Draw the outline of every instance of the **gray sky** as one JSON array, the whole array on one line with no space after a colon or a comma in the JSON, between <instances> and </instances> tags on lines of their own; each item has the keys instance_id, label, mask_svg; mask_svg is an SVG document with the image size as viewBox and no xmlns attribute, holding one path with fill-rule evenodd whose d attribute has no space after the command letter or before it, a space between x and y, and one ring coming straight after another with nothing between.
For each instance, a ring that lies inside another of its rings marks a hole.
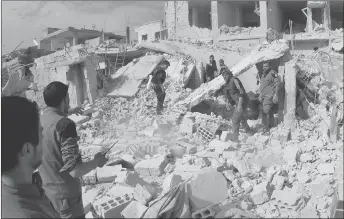
<instances>
[{"instance_id":1,"label":"gray sky","mask_svg":"<svg viewBox=\"0 0 344 219\"><path fill-rule=\"evenodd\" d=\"M25 42L18 48L23 48L34 45L33 38L40 40L43 35L42 30L47 27L65 28L71 26L77 28L85 27L91 30L93 23L100 31L103 27L105 31L121 35L125 35L125 29L127 21L131 29L131 38L137 38L137 34L133 32L135 26L147 22L163 19L164 9L164 1L43 1L2 1L1 17L2 21L1 36L2 34L2 54L10 52L22 41Z\"/></svg>"}]
</instances>

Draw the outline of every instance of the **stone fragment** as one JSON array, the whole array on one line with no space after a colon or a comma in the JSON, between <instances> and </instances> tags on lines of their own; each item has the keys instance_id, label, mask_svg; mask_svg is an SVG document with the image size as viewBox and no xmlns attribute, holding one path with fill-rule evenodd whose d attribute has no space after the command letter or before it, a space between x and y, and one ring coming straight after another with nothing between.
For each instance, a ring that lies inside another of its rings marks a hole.
<instances>
[{"instance_id":1,"label":"stone fragment","mask_svg":"<svg viewBox=\"0 0 344 219\"><path fill-rule=\"evenodd\" d=\"M196 158L194 162L196 166L197 165L203 167L201 168L205 167L209 167L211 164L211 163L208 158L204 157L198 157L200 158Z\"/></svg>"},{"instance_id":2,"label":"stone fragment","mask_svg":"<svg viewBox=\"0 0 344 219\"><path fill-rule=\"evenodd\" d=\"M138 202L134 200L132 201L131 201L129 205L121 212L121 215L125 218L141 218L143 214L144 214L147 209L147 207Z\"/></svg>"},{"instance_id":3,"label":"stone fragment","mask_svg":"<svg viewBox=\"0 0 344 219\"><path fill-rule=\"evenodd\" d=\"M194 178L190 183L190 203L192 212L200 209L212 204L223 201L227 198L227 182L223 175L215 170L210 169L208 171L197 174Z\"/></svg>"},{"instance_id":4,"label":"stone fragment","mask_svg":"<svg viewBox=\"0 0 344 219\"><path fill-rule=\"evenodd\" d=\"M241 187L242 181L243 180L238 179L234 179L232 182L233 187L238 190L242 189L241 188L240 185Z\"/></svg>"},{"instance_id":5,"label":"stone fragment","mask_svg":"<svg viewBox=\"0 0 344 219\"><path fill-rule=\"evenodd\" d=\"M132 196L134 192L134 187L132 187L128 185L121 185L117 184L114 186L109 190L108 189L107 195L112 197L123 196L127 194Z\"/></svg>"},{"instance_id":6,"label":"stone fragment","mask_svg":"<svg viewBox=\"0 0 344 219\"><path fill-rule=\"evenodd\" d=\"M226 142L229 140L230 140L230 136L231 136L229 131L222 131L220 139L221 141Z\"/></svg>"},{"instance_id":7,"label":"stone fragment","mask_svg":"<svg viewBox=\"0 0 344 219\"><path fill-rule=\"evenodd\" d=\"M319 164L317 167L318 170L320 174L324 174L322 175L329 174L334 174L334 168L333 164L329 163L321 163L323 164Z\"/></svg>"},{"instance_id":8,"label":"stone fragment","mask_svg":"<svg viewBox=\"0 0 344 219\"><path fill-rule=\"evenodd\" d=\"M238 207L239 207L244 210L251 210L253 206L253 204L248 200L244 200L246 199L242 200L241 200L238 205Z\"/></svg>"},{"instance_id":9,"label":"stone fragment","mask_svg":"<svg viewBox=\"0 0 344 219\"><path fill-rule=\"evenodd\" d=\"M144 184L144 182L139 176L136 172L130 171L131 172L125 171L123 171L118 174L116 179L115 182L118 183L124 183L129 185L133 187L135 187L138 183L143 184Z\"/></svg>"},{"instance_id":10,"label":"stone fragment","mask_svg":"<svg viewBox=\"0 0 344 219\"><path fill-rule=\"evenodd\" d=\"M299 181L304 184L307 183L309 183L311 180L310 175L309 177L308 173L304 172L300 172L302 173L299 173L297 178L298 180Z\"/></svg>"},{"instance_id":11,"label":"stone fragment","mask_svg":"<svg viewBox=\"0 0 344 219\"><path fill-rule=\"evenodd\" d=\"M286 180L284 176L276 175L275 175L273 179L271 184L274 189L277 190L282 190L285 182Z\"/></svg>"},{"instance_id":12,"label":"stone fragment","mask_svg":"<svg viewBox=\"0 0 344 219\"><path fill-rule=\"evenodd\" d=\"M311 206L306 206L305 208L301 210L300 214L300 218L319 218L319 217L315 208Z\"/></svg>"},{"instance_id":13,"label":"stone fragment","mask_svg":"<svg viewBox=\"0 0 344 219\"><path fill-rule=\"evenodd\" d=\"M164 173L164 170L167 165L169 162L167 156L161 155L161 156L147 160L143 160L139 162L135 165L135 171L137 171L140 175L147 176L159 176Z\"/></svg>"},{"instance_id":14,"label":"stone fragment","mask_svg":"<svg viewBox=\"0 0 344 219\"><path fill-rule=\"evenodd\" d=\"M250 168L250 167L249 163L245 160L233 160L231 163L239 172L241 175L242 176L246 176L250 174L251 173Z\"/></svg>"},{"instance_id":15,"label":"stone fragment","mask_svg":"<svg viewBox=\"0 0 344 219\"><path fill-rule=\"evenodd\" d=\"M164 179L162 187L163 189L163 193L166 193L176 186L182 181L182 177L179 175L175 174L171 174L169 175Z\"/></svg>"},{"instance_id":16,"label":"stone fragment","mask_svg":"<svg viewBox=\"0 0 344 219\"><path fill-rule=\"evenodd\" d=\"M314 160L314 156L312 154L308 153L304 153L300 155L300 161L304 163L313 161Z\"/></svg>"},{"instance_id":17,"label":"stone fragment","mask_svg":"<svg viewBox=\"0 0 344 219\"><path fill-rule=\"evenodd\" d=\"M256 141L256 137L254 136L248 136L246 140L246 144L253 145L254 145Z\"/></svg>"},{"instance_id":18,"label":"stone fragment","mask_svg":"<svg viewBox=\"0 0 344 219\"><path fill-rule=\"evenodd\" d=\"M216 152L221 153L226 150L230 149L231 148L236 148L237 146L237 144L233 142L229 141L225 142L222 141L217 139L212 139L214 140L211 140L209 144L209 148L214 149L215 149Z\"/></svg>"},{"instance_id":19,"label":"stone fragment","mask_svg":"<svg viewBox=\"0 0 344 219\"><path fill-rule=\"evenodd\" d=\"M185 148L185 153L189 155L197 153L197 147L189 143L181 141L176 141L175 143L180 146Z\"/></svg>"},{"instance_id":20,"label":"stone fragment","mask_svg":"<svg viewBox=\"0 0 344 219\"><path fill-rule=\"evenodd\" d=\"M226 180L233 181L236 177L234 173L233 170L226 170L221 173L226 177L224 178L228 179Z\"/></svg>"},{"instance_id":21,"label":"stone fragment","mask_svg":"<svg viewBox=\"0 0 344 219\"><path fill-rule=\"evenodd\" d=\"M272 189L269 182L265 181L267 182L263 182L254 187L252 192L250 194L250 201L255 205L259 205L264 203L270 200L270 196L272 191Z\"/></svg>"}]
</instances>

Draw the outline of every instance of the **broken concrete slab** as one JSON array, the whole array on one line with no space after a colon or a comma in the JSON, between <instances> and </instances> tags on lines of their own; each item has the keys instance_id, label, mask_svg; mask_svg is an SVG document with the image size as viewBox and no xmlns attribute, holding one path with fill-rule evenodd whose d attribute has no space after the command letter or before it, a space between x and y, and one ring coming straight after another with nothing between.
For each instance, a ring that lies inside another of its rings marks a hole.
<instances>
[{"instance_id":1,"label":"broken concrete slab","mask_svg":"<svg viewBox=\"0 0 344 219\"><path fill-rule=\"evenodd\" d=\"M110 182L116 181L115 180L117 176L121 171L122 168L121 165L117 165L115 166L105 166L101 168L98 168L96 169L97 179L99 183Z\"/></svg>"},{"instance_id":2,"label":"broken concrete slab","mask_svg":"<svg viewBox=\"0 0 344 219\"><path fill-rule=\"evenodd\" d=\"M121 215L125 218L141 218L144 213L147 209L147 207L138 202L134 200L121 212Z\"/></svg>"},{"instance_id":3,"label":"broken concrete slab","mask_svg":"<svg viewBox=\"0 0 344 219\"><path fill-rule=\"evenodd\" d=\"M111 92L109 92L107 96L112 97L122 96L123 97L131 97L135 96L138 91L139 87L144 79L150 74L163 59L163 56L152 55L148 55L143 57L136 63L132 62L125 66L126 68L121 71L119 70L111 79L115 82L111 86Z\"/></svg>"},{"instance_id":4,"label":"broken concrete slab","mask_svg":"<svg viewBox=\"0 0 344 219\"><path fill-rule=\"evenodd\" d=\"M254 187L253 191L250 194L250 199L254 205L259 205L264 203L270 200L271 192L272 194L272 189L269 182L265 181L267 182L263 182Z\"/></svg>"},{"instance_id":5,"label":"broken concrete slab","mask_svg":"<svg viewBox=\"0 0 344 219\"><path fill-rule=\"evenodd\" d=\"M161 40L158 42L145 42L138 45L139 48L146 48L152 50L159 51L165 53L167 53L173 55L177 55L177 54L179 51L178 47L173 45L174 44L168 43L170 42L165 40Z\"/></svg>"},{"instance_id":6,"label":"broken concrete slab","mask_svg":"<svg viewBox=\"0 0 344 219\"><path fill-rule=\"evenodd\" d=\"M215 203L223 201L227 198L227 182L223 175L215 170L210 169L208 171L197 174L194 178L190 183L190 203L192 211L193 212Z\"/></svg>"}]
</instances>

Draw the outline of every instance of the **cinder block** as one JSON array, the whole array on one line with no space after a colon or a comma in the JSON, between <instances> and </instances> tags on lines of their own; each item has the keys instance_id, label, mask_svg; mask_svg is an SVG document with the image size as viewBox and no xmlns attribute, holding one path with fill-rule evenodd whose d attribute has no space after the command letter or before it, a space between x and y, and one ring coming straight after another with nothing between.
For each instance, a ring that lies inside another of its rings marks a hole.
<instances>
[{"instance_id":1,"label":"cinder block","mask_svg":"<svg viewBox=\"0 0 344 219\"><path fill-rule=\"evenodd\" d=\"M128 195L124 195L124 196L114 198L106 201L95 206L95 210L100 217L105 218L121 218L121 212L125 209L132 199L132 197Z\"/></svg>"},{"instance_id":2,"label":"cinder block","mask_svg":"<svg viewBox=\"0 0 344 219\"><path fill-rule=\"evenodd\" d=\"M135 171L137 171L140 175L145 176L159 176L163 174L165 168L169 162L169 160L167 156L159 156L159 157L147 160L143 160L139 162L135 165Z\"/></svg>"},{"instance_id":3,"label":"cinder block","mask_svg":"<svg viewBox=\"0 0 344 219\"><path fill-rule=\"evenodd\" d=\"M143 205L147 205L148 202L152 199L155 194L156 196L156 189L152 186L148 184L143 186L139 184L137 184L134 190L134 199L136 200Z\"/></svg>"},{"instance_id":4,"label":"cinder block","mask_svg":"<svg viewBox=\"0 0 344 219\"><path fill-rule=\"evenodd\" d=\"M216 211L212 210L211 206L207 206L209 207L206 207L196 211L197 212L192 213L192 218L214 218L215 214L215 212Z\"/></svg>"},{"instance_id":5,"label":"cinder block","mask_svg":"<svg viewBox=\"0 0 344 219\"><path fill-rule=\"evenodd\" d=\"M141 218L143 214L144 214L147 209L147 207L143 205L138 202L133 200L134 201L131 201L129 205L121 212L121 215L125 218Z\"/></svg>"}]
</instances>

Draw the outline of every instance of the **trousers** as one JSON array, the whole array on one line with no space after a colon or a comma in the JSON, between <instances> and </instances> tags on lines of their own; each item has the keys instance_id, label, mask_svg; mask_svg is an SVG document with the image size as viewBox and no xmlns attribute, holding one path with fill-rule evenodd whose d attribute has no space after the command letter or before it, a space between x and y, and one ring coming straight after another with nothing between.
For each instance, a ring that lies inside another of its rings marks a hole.
<instances>
[{"instance_id":1,"label":"trousers","mask_svg":"<svg viewBox=\"0 0 344 219\"><path fill-rule=\"evenodd\" d=\"M267 129L271 128L273 117L272 110L271 110L273 106L273 102L272 97L264 97L262 101L262 120L263 126L266 130Z\"/></svg>"},{"instance_id":2,"label":"trousers","mask_svg":"<svg viewBox=\"0 0 344 219\"><path fill-rule=\"evenodd\" d=\"M243 102L242 107L243 110L240 113L238 110L238 103L236 103L234 112L232 118L232 130L233 128L232 139L233 141L237 141L239 137L239 133L240 125L241 124L244 129L247 130L249 129L249 126L247 122L247 106L248 102L246 98Z\"/></svg>"},{"instance_id":3,"label":"trousers","mask_svg":"<svg viewBox=\"0 0 344 219\"><path fill-rule=\"evenodd\" d=\"M163 106L164 100L166 96L166 94L164 90L162 89L162 85L154 85L153 88L156 94L157 100L157 104L156 111L157 113L161 113L162 109L163 111Z\"/></svg>"},{"instance_id":4,"label":"trousers","mask_svg":"<svg viewBox=\"0 0 344 219\"><path fill-rule=\"evenodd\" d=\"M59 213L61 218L85 218L84 210L83 206L82 195L79 196L71 198L69 198L59 199L61 198L48 197L54 209Z\"/></svg>"}]
</instances>

